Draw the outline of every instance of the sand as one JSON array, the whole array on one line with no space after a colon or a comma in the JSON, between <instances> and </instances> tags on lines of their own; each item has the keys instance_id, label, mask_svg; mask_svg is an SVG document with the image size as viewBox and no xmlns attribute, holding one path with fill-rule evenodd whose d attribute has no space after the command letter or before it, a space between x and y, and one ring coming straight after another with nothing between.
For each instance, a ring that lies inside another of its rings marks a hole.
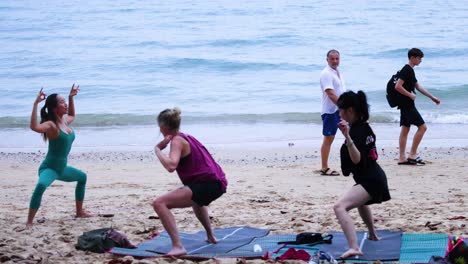
<instances>
[{"instance_id":1,"label":"sand","mask_svg":"<svg viewBox=\"0 0 468 264\"><path fill-rule=\"evenodd\" d=\"M129 257L122 258L111 254L97 254L75 250L78 236L84 232L98 228L111 226L128 236L129 240L136 244L150 239L152 235L164 231L150 204L155 197L182 185L176 174L166 172L150 150L129 151L121 150L117 151L101 150L74 152L70 155L69 165L82 169L88 174L85 204L86 209L93 214L114 214L114 217L95 217L76 220L74 208L74 183L56 181L45 192L41 206L32 229L24 229L30 197L37 181L37 169L45 154L38 150L30 152L0 152L0 186L1 190L0 219L0 262L13 263L110 263L157 263L161 262L184 263L192 262L187 260L153 259L139 260ZM332 209L336 200L354 184L352 177L334 176L321 176L316 173L320 163L319 149L285 144L282 146L255 148L209 148L227 174L229 184L227 193L210 206L213 228L246 225L259 228L270 228L273 234L294 234L307 231L324 232L340 229ZM392 199L385 203L371 206L377 228L402 230L406 233L443 233L467 236L468 213L467 196L468 185L467 170L468 152L466 147L425 148L421 150L423 157L430 162L424 166L399 166L396 159L397 155L396 149L387 148L379 150L380 157L379 162L387 174ZM203 230L190 209L180 209L173 211L180 231L191 232ZM338 149L333 148L330 162L334 169L339 169ZM366 230L355 209L350 213L356 221L357 230ZM206 260L206 262L236 263L237 259ZM427 226L428 222L435 224L432 229Z\"/></svg>"}]
</instances>

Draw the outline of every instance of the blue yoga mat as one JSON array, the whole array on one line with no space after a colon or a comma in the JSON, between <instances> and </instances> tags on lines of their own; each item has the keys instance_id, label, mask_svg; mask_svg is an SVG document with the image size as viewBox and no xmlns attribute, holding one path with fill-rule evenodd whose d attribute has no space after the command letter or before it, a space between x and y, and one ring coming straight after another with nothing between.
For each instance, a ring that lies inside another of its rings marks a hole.
<instances>
[{"instance_id":1,"label":"blue yoga mat","mask_svg":"<svg viewBox=\"0 0 468 264\"><path fill-rule=\"evenodd\" d=\"M399 260L400 256L401 243L402 231L382 230L378 230L377 233L380 239L379 241L372 241L367 239L368 233L366 232L357 232L357 236L358 244L363 254L362 256L358 256L352 259L359 260L379 260L384 261ZM320 249L329 253L335 258L338 259L343 253L349 249L348 243L343 232L330 232L333 236L333 244L324 244L320 245Z\"/></svg>"},{"instance_id":2,"label":"blue yoga mat","mask_svg":"<svg viewBox=\"0 0 468 264\"><path fill-rule=\"evenodd\" d=\"M363 238L367 237L366 232L358 232L357 234L358 240L364 255L352 260L357 262L373 260L390 261L398 260L400 256L401 241L402 231L378 230L377 233L381 240L377 241L371 241ZM342 232L332 231L328 233L334 236L331 244L320 244L312 246L304 245L287 245L276 253L271 256L274 258L279 257L290 248L301 249L307 251L310 255L314 255L319 250L326 251L337 259L348 249L347 240ZM258 243L264 248L262 249L272 252L276 251L281 245L276 244L279 241L295 241L295 235L273 235L257 239L250 244ZM243 247L251 247L251 245L247 245Z\"/></svg>"},{"instance_id":3,"label":"blue yoga mat","mask_svg":"<svg viewBox=\"0 0 468 264\"><path fill-rule=\"evenodd\" d=\"M182 233L181 235L188 244L186 246L187 250L196 250L187 258L229 258L233 257L254 258L260 258L268 252L273 259L281 255L290 247L306 250L311 255L315 254L319 249L333 254L338 258L347 248L347 242L342 232L328 232L334 236L332 245L325 244L312 246L302 245L288 245L280 250L275 254L271 254L281 247L277 242L294 240L296 235L291 234L281 235L267 235L270 230L259 229L248 227L232 227L223 229L214 229L216 236L220 239L232 233L217 245L205 247L208 243L204 242L207 235L203 232L192 234ZM443 256L448 242L448 234L403 234L399 231L377 230L381 240L376 242L363 240L365 232L358 232L358 239L362 244L362 248L365 255L357 259L348 260L345 262L367 262L371 260L380 260L384 262L398 261L402 263L427 263L431 256ZM163 251L170 247L170 240L165 232L150 241L141 243L136 249L113 248L110 253L140 257L157 257L163 255L153 251ZM262 252L254 252L254 244L261 245ZM195 244L188 241L195 237Z\"/></svg>"},{"instance_id":4,"label":"blue yoga mat","mask_svg":"<svg viewBox=\"0 0 468 264\"><path fill-rule=\"evenodd\" d=\"M253 245L257 244L261 246L263 254L268 252L270 257L273 259L275 259L280 256L284 253L290 248L294 248L297 250L301 249L307 251L310 255L314 255L319 249L319 245L312 246L304 245L288 245L284 246L284 244L278 244L278 242L283 241L294 241L297 235L287 234L279 234L277 235L271 235L259 238L257 238L249 244L241 247L231 252L234 253L239 251L243 251L248 252L253 250Z\"/></svg>"},{"instance_id":5,"label":"blue yoga mat","mask_svg":"<svg viewBox=\"0 0 468 264\"><path fill-rule=\"evenodd\" d=\"M232 227L220 229L214 229L214 233L218 240L218 244L211 244L206 241L206 231L200 231L196 233L179 233L183 244L187 251L187 256L200 257L206 257L206 258L222 256L234 256L227 253L248 244L256 238L266 236L270 230L264 229L259 229L246 226L239 227ZM150 241L140 243L136 249L117 248L113 248L110 253L122 255L128 255L138 257L156 257L167 253L171 248L171 242L168 235L165 231ZM249 255L251 257L260 257L264 253L251 251Z\"/></svg>"}]
</instances>

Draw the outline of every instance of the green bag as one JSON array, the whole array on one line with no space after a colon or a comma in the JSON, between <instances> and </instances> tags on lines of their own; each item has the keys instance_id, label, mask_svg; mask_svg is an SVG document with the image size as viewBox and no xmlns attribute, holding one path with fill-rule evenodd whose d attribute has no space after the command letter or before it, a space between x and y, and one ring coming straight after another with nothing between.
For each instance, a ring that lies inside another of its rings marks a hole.
<instances>
[{"instance_id":1,"label":"green bag","mask_svg":"<svg viewBox=\"0 0 468 264\"><path fill-rule=\"evenodd\" d=\"M78 237L78 242L75 246L76 249L85 251L89 251L97 253L103 253L115 246L117 246L117 243L109 237L109 233L113 230L110 228L103 228L85 232L82 235Z\"/></svg>"}]
</instances>

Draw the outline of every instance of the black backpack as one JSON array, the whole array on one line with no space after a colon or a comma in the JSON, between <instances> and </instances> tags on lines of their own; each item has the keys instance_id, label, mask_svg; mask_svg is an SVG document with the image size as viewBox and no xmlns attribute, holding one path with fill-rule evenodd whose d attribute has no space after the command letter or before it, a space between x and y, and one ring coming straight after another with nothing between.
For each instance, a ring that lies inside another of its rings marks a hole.
<instances>
[{"instance_id":1,"label":"black backpack","mask_svg":"<svg viewBox=\"0 0 468 264\"><path fill-rule=\"evenodd\" d=\"M296 235L296 240L292 241L281 241L276 243L279 244L293 244L295 245L308 244L308 246L311 246L319 244L330 244L332 243L333 235L331 234L324 235L324 234L313 232L304 232Z\"/></svg>"},{"instance_id":2,"label":"black backpack","mask_svg":"<svg viewBox=\"0 0 468 264\"><path fill-rule=\"evenodd\" d=\"M399 78L399 72L400 74L399 70L396 74L391 77L387 84L386 93L386 97L389 105L393 108L401 105L402 96L395 88L397 82Z\"/></svg>"},{"instance_id":3,"label":"black backpack","mask_svg":"<svg viewBox=\"0 0 468 264\"><path fill-rule=\"evenodd\" d=\"M82 235L78 237L78 242L75 246L76 249L85 251L89 251L97 253L104 253L113 247L136 248L127 238L124 234L118 232L111 228L102 228L82 233Z\"/></svg>"}]
</instances>

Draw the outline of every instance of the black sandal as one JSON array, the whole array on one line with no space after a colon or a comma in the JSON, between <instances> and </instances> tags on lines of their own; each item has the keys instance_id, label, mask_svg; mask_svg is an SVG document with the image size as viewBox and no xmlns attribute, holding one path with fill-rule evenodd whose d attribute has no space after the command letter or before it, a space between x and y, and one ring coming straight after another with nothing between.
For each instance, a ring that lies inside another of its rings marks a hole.
<instances>
[{"instance_id":1,"label":"black sandal","mask_svg":"<svg viewBox=\"0 0 468 264\"><path fill-rule=\"evenodd\" d=\"M338 172L334 170L330 170L332 169L328 168L324 170L320 170L320 175L327 176L338 176L340 175L339 172Z\"/></svg>"},{"instance_id":2,"label":"black sandal","mask_svg":"<svg viewBox=\"0 0 468 264\"><path fill-rule=\"evenodd\" d=\"M418 157L415 159L408 158L407 161L413 163L415 165L419 165L417 164L423 165L427 164L419 157Z\"/></svg>"}]
</instances>

